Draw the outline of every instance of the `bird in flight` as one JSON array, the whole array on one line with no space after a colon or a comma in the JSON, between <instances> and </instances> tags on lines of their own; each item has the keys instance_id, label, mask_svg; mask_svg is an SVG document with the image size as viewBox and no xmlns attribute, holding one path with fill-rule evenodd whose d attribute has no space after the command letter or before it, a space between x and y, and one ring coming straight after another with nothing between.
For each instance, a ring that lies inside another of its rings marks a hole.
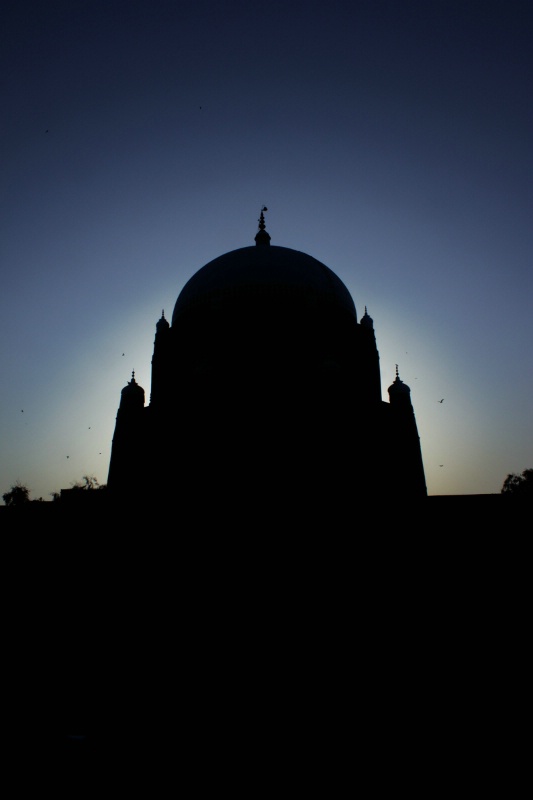
<instances>
[{"instance_id":1,"label":"bird in flight","mask_svg":"<svg viewBox=\"0 0 533 800\"><path fill-rule=\"evenodd\" d=\"M445 465L441 464L440 463L439 467L443 467Z\"/></svg>"},{"instance_id":2,"label":"bird in flight","mask_svg":"<svg viewBox=\"0 0 533 800\"><path fill-rule=\"evenodd\" d=\"M442 404L444 399L444 398L438 401L438 402Z\"/></svg>"}]
</instances>

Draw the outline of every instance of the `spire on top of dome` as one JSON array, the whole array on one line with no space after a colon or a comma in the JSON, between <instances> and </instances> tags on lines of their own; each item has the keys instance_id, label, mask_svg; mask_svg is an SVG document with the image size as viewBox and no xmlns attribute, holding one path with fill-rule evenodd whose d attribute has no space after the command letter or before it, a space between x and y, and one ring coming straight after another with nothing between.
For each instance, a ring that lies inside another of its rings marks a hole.
<instances>
[{"instance_id":1,"label":"spire on top of dome","mask_svg":"<svg viewBox=\"0 0 533 800\"><path fill-rule=\"evenodd\" d=\"M388 390L390 394L391 390L394 394L401 393L410 394L410 387L403 383L399 376L398 364L396 364L396 373L395 380Z\"/></svg>"},{"instance_id":2,"label":"spire on top of dome","mask_svg":"<svg viewBox=\"0 0 533 800\"><path fill-rule=\"evenodd\" d=\"M366 304L365 307L365 311L363 316L360 321L362 326L373 329L373 320L368 313Z\"/></svg>"},{"instance_id":3,"label":"spire on top of dome","mask_svg":"<svg viewBox=\"0 0 533 800\"><path fill-rule=\"evenodd\" d=\"M170 326L167 319L165 318L164 314L164 310L162 310L162 314L161 317L156 324L156 329L159 333L159 331L168 329Z\"/></svg>"},{"instance_id":4,"label":"spire on top of dome","mask_svg":"<svg viewBox=\"0 0 533 800\"><path fill-rule=\"evenodd\" d=\"M135 372L136 371L132 370L132 375L131 379L126 386L123 391L128 392L139 392L139 389L144 395L144 391L136 381L135 378Z\"/></svg>"},{"instance_id":5,"label":"spire on top of dome","mask_svg":"<svg viewBox=\"0 0 533 800\"><path fill-rule=\"evenodd\" d=\"M144 398L144 391L142 387L136 382L135 377L135 372L136 371L132 370L132 375L131 379L121 392L132 396L133 394L137 395L141 395L141 393Z\"/></svg>"},{"instance_id":6,"label":"spire on top of dome","mask_svg":"<svg viewBox=\"0 0 533 800\"><path fill-rule=\"evenodd\" d=\"M135 381L135 371L132 369L132 378L122 390L121 397L120 409L124 410L141 409L144 407L145 395L144 389Z\"/></svg>"},{"instance_id":7,"label":"spire on top of dome","mask_svg":"<svg viewBox=\"0 0 533 800\"><path fill-rule=\"evenodd\" d=\"M270 245L270 236L265 229L265 225L264 212L268 210L266 206L263 206L261 210L259 221L259 228L258 232L255 237L256 245Z\"/></svg>"}]
</instances>

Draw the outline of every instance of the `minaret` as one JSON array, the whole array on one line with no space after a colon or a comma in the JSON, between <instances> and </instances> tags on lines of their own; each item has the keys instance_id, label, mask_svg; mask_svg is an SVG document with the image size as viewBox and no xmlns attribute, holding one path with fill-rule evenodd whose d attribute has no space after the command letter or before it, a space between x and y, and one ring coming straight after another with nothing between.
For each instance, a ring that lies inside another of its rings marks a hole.
<instances>
[{"instance_id":1,"label":"minaret","mask_svg":"<svg viewBox=\"0 0 533 800\"><path fill-rule=\"evenodd\" d=\"M126 490L139 485L139 477L144 467L144 412L145 394L144 390L135 380L135 373L133 369L131 381L122 389L120 406L117 413L115 429L112 444L110 464L107 485L109 490L116 495L121 494Z\"/></svg>"},{"instance_id":2,"label":"minaret","mask_svg":"<svg viewBox=\"0 0 533 800\"><path fill-rule=\"evenodd\" d=\"M169 368L168 358L171 338L170 324L165 317L163 308L161 317L156 324L156 330L152 362L150 405L159 404L169 399L168 394L170 389L169 382L169 378L172 374Z\"/></svg>"},{"instance_id":3,"label":"minaret","mask_svg":"<svg viewBox=\"0 0 533 800\"><path fill-rule=\"evenodd\" d=\"M373 319L369 315L365 304L365 311L359 323L361 334L361 342L360 365L359 369L365 377L365 387L368 400L373 403L380 403L382 399L381 378L379 356L373 323Z\"/></svg>"},{"instance_id":4,"label":"minaret","mask_svg":"<svg viewBox=\"0 0 533 800\"><path fill-rule=\"evenodd\" d=\"M395 492L400 497L406 500L426 496L427 492L419 437L413 407L411 402L410 387L400 380L398 366L396 364L396 374L394 382L388 389L390 401L391 421L391 457L395 478L394 482Z\"/></svg>"}]
</instances>

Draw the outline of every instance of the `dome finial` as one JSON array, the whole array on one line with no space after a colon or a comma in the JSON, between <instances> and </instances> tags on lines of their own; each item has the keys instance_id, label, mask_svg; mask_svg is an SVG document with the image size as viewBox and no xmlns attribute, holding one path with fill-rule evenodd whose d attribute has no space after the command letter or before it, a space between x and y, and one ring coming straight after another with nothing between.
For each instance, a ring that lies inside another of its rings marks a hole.
<instances>
[{"instance_id":1,"label":"dome finial","mask_svg":"<svg viewBox=\"0 0 533 800\"><path fill-rule=\"evenodd\" d=\"M405 384L399 377L399 371L398 364L396 364L396 375L394 381L388 389L389 393L397 397L400 395L410 395L410 387Z\"/></svg>"},{"instance_id":2,"label":"dome finial","mask_svg":"<svg viewBox=\"0 0 533 800\"><path fill-rule=\"evenodd\" d=\"M270 245L270 236L265 229L265 225L264 212L268 210L266 206L262 206L259 221L259 230L255 237L256 245Z\"/></svg>"}]
</instances>

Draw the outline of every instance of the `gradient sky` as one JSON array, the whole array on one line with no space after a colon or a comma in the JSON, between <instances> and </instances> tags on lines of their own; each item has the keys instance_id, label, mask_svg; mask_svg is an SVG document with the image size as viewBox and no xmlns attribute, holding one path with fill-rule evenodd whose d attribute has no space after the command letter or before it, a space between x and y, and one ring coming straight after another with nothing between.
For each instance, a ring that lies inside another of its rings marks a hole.
<instances>
[{"instance_id":1,"label":"gradient sky","mask_svg":"<svg viewBox=\"0 0 533 800\"><path fill-rule=\"evenodd\" d=\"M0 14L1 102L0 497L18 480L43 499L90 474L105 484L120 393L134 371L148 398L155 326L163 308L169 318L180 290L195 271L222 253L253 244L261 205L267 205L266 222L273 244L304 251L331 267L351 291L360 320L366 305L375 327L385 401L398 363L400 376L409 387L418 425L429 495L499 493L506 475L533 467L533 202L533 3L529 0L356 0L247 2L200 0L4 0Z\"/></svg>"}]
</instances>

